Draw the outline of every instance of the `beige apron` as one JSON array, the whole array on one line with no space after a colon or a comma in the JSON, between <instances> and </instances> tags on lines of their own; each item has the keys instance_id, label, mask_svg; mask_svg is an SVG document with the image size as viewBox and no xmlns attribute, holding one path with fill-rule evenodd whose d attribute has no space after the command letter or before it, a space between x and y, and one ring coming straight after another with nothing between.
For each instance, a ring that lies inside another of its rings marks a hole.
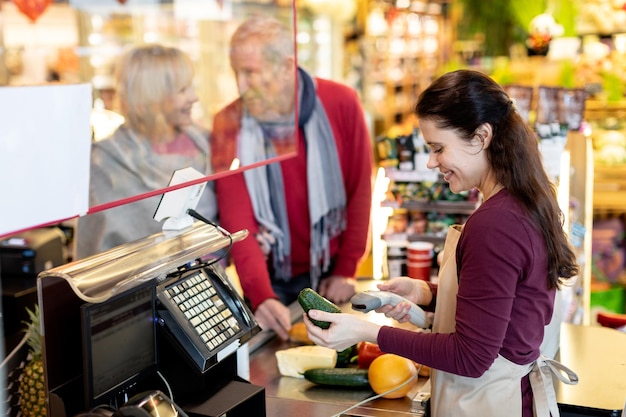
<instances>
[{"instance_id":1,"label":"beige apron","mask_svg":"<svg viewBox=\"0 0 626 417\"><path fill-rule=\"evenodd\" d=\"M542 357L532 364L518 365L499 355L491 366L480 378L470 378L433 369L431 375L431 417L496 416L520 417L522 413L522 399L520 385L521 378L532 371L530 378L535 400L535 415L539 417L559 416L551 375L553 373L564 382L577 381L576 375L556 361ZM444 248L444 253L440 268L436 307L433 324L433 333L451 333L455 331L456 298L458 291L458 283L456 259L456 248L462 229L461 225L451 225L448 230ZM570 380L566 381L559 370L566 372Z\"/></svg>"}]
</instances>

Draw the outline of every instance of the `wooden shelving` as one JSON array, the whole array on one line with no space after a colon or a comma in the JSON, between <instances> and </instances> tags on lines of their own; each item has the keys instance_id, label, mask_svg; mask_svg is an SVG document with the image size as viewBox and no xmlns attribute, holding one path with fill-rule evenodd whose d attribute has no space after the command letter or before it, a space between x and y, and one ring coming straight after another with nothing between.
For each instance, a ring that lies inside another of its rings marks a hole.
<instances>
[{"instance_id":1,"label":"wooden shelving","mask_svg":"<svg viewBox=\"0 0 626 417\"><path fill-rule=\"evenodd\" d=\"M593 195L593 202L594 212L600 213L609 212L613 212L622 213L626 212L626 177L623 175L626 170L626 164L622 164L610 166L596 164L594 168Z\"/></svg>"},{"instance_id":2,"label":"wooden shelving","mask_svg":"<svg viewBox=\"0 0 626 417\"><path fill-rule=\"evenodd\" d=\"M478 207L478 203L462 201L439 201L417 200L406 200L401 203L393 202L383 202L382 207L400 208L404 208L408 210L428 212L432 212L447 213L469 215Z\"/></svg>"},{"instance_id":3,"label":"wooden shelving","mask_svg":"<svg viewBox=\"0 0 626 417\"><path fill-rule=\"evenodd\" d=\"M368 13L375 18L368 17L363 43L364 59L363 95L365 107L373 115L375 123L375 134L380 134L401 121L411 114L420 92L432 82L443 62L443 38L444 14L440 3L418 2L422 8L397 8L384 1L371 1Z\"/></svg>"},{"instance_id":4,"label":"wooden shelving","mask_svg":"<svg viewBox=\"0 0 626 417\"><path fill-rule=\"evenodd\" d=\"M393 208L399 219L394 219L394 214L390 219L387 229L380 237L384 240L425 241L440 245L444 243L449 222L462 223L479 205L479 201L456 200L459 196L455 194L451 194L443 180L436 171L424 170L409 171L387 168L386 175L392 182L389 192L395 196L380 203L382 208ZM415 186L405 188L401 185ZM397 225L407 223L404 227Z\"/></svg>"}]
</instances>

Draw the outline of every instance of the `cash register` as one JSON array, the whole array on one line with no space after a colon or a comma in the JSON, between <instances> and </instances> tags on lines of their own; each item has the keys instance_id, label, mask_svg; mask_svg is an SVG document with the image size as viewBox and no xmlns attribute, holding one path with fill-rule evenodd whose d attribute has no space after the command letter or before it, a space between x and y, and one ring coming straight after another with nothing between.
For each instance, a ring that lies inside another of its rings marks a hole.
<instances>
[{"instance_id":1,"label":"cash register","mask_svg":"<svg viewBox=\"0 0 626 417\"><path fill-rule=\"evenodd\" d=\"M59 266L65 263L64 248L66 237L63 231L58 227L44 227L8 236L0 240L0 275L2 294L3 334L5 338L6 350L10 351L22 337L24 326L23 322L29 319L25 308L32 309L37 302L36 285L37 274L47 269Z\"/></svg>"},{"instance_id":2,"label":"cash register","mask_svg":"<svg viewBox=\"0 0 626 417\"><path fill-rule=\"evenodd\" d=\"M250 383L238 373L238 362L247 358L239 354L249 339L260 331L251 311L230 282L221 264L221 258L231 245L247 236L247 231L229 233L212 225L198 222L180 233L162 232L112 249L85 259L42 272L37 281L42 320L46 388L49 402L49 417L67 417L99 410L118 410L132 398L145 392L163 392L189 416L265 416L265 389Z\"/></svg>"}]
</instances>

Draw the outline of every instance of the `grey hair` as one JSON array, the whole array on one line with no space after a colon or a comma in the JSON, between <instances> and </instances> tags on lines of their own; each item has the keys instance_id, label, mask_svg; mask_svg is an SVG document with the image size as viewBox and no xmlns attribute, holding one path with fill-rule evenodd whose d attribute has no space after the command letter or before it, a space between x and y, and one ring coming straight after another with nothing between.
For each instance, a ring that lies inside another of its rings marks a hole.
<instances>
[{"instance_id":1,"label":"grey hair","mask_svg":"<svg viewBox=\"0 0 626 417\"><path fill-rule=\"evenodd\" d=\"M280 62L287 57L293 57L295 48L293 31L286 25L274 18L266 16L258 15L250 18L243 22L235 31L231 39L231 51L239 46L251 41L260 42L263 46L263 56L269 62Z\"/></svg>"}]
</instances>

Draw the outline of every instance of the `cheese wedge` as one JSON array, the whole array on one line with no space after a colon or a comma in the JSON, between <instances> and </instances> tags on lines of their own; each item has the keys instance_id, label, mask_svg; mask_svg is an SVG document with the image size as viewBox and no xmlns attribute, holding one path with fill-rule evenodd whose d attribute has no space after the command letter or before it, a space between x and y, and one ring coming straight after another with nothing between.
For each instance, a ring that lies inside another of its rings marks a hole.
<instances>
[{"instance_id":1,"label":"cheese wedge","mask_svg":"<svg viewBox=\"0 0 626 417\"><path fill-rule=\"evenodd\" d=\"M299 378L304 378L303 373L307 370L317 368L324 368L335 367L337 359L337 350L315 345L313 346L302 346L276 351L275 354L279 371L281 375Z\"/></svg>"}]
</instances>

